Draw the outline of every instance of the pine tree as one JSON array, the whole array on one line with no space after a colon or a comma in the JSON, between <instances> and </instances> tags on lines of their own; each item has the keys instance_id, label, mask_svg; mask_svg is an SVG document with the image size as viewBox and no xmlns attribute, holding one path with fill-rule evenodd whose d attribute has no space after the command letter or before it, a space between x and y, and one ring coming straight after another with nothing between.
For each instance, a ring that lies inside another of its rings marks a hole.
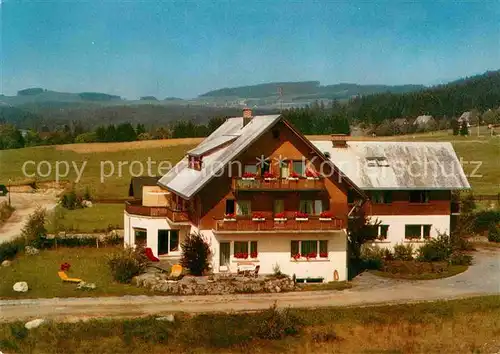
<instances>
[{"instance_id":1,"label":"pine tree","mask_svg":"<svg viewBox=\"0 0 500 354\"><path fill-rule=\"evenodd\" d=\"M468 136L469 135L468 122L465 120L463 120L461 124L460 131L460 135L464 136Z\"/></svg>"}]
</instances>

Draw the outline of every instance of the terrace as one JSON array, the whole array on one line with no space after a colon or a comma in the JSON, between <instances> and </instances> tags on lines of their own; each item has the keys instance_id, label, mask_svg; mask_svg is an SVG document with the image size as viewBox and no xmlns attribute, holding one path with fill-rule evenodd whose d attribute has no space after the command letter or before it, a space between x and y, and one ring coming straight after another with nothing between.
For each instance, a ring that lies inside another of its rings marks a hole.
<instances>
[{"instance_id":1,"label":"terrace","mask_svg":"<svg viewBox=\"0 0 500 354\"><path fill-rule=\"evenodd\" d=\"M143 206L141 200L135 201L127 201L125 204L125 209L128 214L143 216L154 217L165 217L174 223L179 222L188 222L189 220L188 212L185 210L176 210L166 206L161 207L157 207Z\"/></svg>"}]
</instances>

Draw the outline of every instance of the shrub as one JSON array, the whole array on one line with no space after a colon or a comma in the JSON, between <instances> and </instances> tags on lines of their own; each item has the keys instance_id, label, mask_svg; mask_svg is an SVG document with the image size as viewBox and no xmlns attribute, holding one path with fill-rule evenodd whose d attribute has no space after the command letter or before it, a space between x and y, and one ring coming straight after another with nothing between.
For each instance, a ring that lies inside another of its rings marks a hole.
<instances>
[{"instance_id":1,"label":"shrub","mask_svg":"<svg viewBox=\"0 0 500 354\"><path fill-rule=\"evenodd\" d=\"M13 212L14 212L15 208L10 205L9 205L7 201L3 201L5 202L0 203L0 224L4 222L9 219Z\"/></svg>"},{"instance_id":2,"label":"shrub","mask_svg":"<svg viewBox=\"0 0 500 354\"><path fill-rule=\"evenodd\" d=\"M209 263L211 255L210 245L206 242L202 235L198 233L192 233L187 235L181 245L182 251L181 263L183 267L189 270L192 275L201 276L205 271L209 269Z\"/></svg>"},{"instance_id":3,"label":"shrub","mask_svg":"<svg viewBox=\"0 0 500 354\"><path fill-rule=\"evenodd\" d=\"M82 198L78 196L74 190L69 191L63 194L60 200L61 205L66 209L71 210L77 209L82 207Z\"/></svg>"},{"instance_id":4,"label":"shrub","mask_svg":"<svg viewBox=\"0 0 500 354\"><path fill-rule=\"evenodd\" d=\"M451 238L447 235L443 234L439 234L437 238L431 239L418 249L418 260L423 261L429 262L440 261L448 261L454 250L453 245Z\"/></svg>"},{"instance_id":5,"label":"shrub","mask_svg":"<svg viewBox=\"0 0 500 354\"><path fill-rule=\"evenodd\" d=\"M371 269L376 270L381 269L383 261L384 250L377 246L373 246L364 244L361 250L361 266L363 270L367 269Z\"/></svg>"},{"instance_id":6,"label":"shrub","mask_svg":"<svg viewBox=\"0 0 500 354\"><path fill-rule=\"evenodd\" d=\"M25 242L24 238L20 237L19 237L12 240L6 242L0 243L0 262L1 262L8 259L13 259L17 254L19 252L23 250L25 246Z\"/></svg>"},{"instance_id":7,"label":"shrub","mask_svg":"<svg viewBox=\"0 0 500 354\"><path fill-rule=\"evenodd\" d=\"M488 241L493 242L500 242L500 229L497 225L493 224L491 224L489 228L488 235Z\"/></svg>"},{"instance_id":8,"label":"shrub","mask_svg":"<svg viewBox=\"0 0 500 354\"><path fill-rule=\"evenodd\" d=\"M457 252L454 252L450 255L449 260L450 264L455 265L471 265L472 263L472 256L469 255L459 251L455 251Z\"/></svg>"},{"instance_id":9,"label":"shrub","mask_svg":"<svg viewBox=\"0 0 500 354\"><path fill-rule=\"evenodd\" d=\"M490 229L490 225L500 223L500 210L484 210L474 214L474 226L473 230L477 233L481 233Z\"/></svg>"},{"instance_id":10,"label":"shrub","mask_svg":"<svg viewBox=\"0 0 500 354\"><path fill-rule=\"evenodd\" d=\"M115 280L121 283L129 283L133 277L140 274L145 271L148 261L147 257L145 256L144 249L140 247L135 248L128 247L121 251L111 256L108 260L108 264L111 270L112 275Z\"/></svg>"},{"instance_id":11,"label":"shrub","mask_svg":"<svg viewBox=\"0 0 500 354\"><path fill-rule=\"evenodd\" d=\"M288 309L278 309L276 303L263 313L262 312L263 319L257 331L257 338L273 340L281 339L287 336L297 334L299 330L299 323L298 318L292 315Z\"/></svg>"},{"instance_id":12,"label":"shrub","mask_svg":"<svg viewBox=\"0 0 500 354\"><path fill-rule=\"evenodd\" d=\"M31 242L37 243L40 239L46 237L45 220L46 214L45 209L38 207L29 217L21 232L21 234L28 243Z\"/></svg>"},{"instance_id":13,"label":"shrub","mask_svg":"<svg viewBox=\"0 0 500 354\"><path fill-rule=\"evenodd\" d=\"M422 262L414 260L408 261L394 260L396 261L390 261L384 262L383 271L388 273L395 274L415 275L419 275L425 273L441 273L445 271L448 267L448 262Z\"/></svg>"},{"instance_id":14,"label":"shrub","mask_svg":"<svg viewBox=\"0 0 500 354\"><path fill-rule=\"evenodd\" d=\"M413 260L413 256L414 252L413 245L409 244L408 245L400 244L396 244L394 247L394 260L398 260L405 261Z\"/></svg>"}]
</instances>

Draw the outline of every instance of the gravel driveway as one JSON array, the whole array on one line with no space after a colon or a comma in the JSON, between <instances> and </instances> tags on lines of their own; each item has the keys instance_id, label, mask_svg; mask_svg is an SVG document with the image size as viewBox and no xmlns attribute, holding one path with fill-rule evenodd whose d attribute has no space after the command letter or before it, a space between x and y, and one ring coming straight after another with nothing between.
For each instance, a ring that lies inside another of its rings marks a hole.
<instances>
[{"instance_id":1,"label":"gravel driveway","mask_svg":"<svg viewBox=\"0 0 500 354\"><path fill-rule=\"evenodd\" d=\"M37 318L49 318L68 321L93 317L120 317L146 315L158 315L180 311L196 313L202 312L243 311L266 309L276 301L279 306L302 307L346 306L353 305L363 306L384 303L400 303L465 297L490 294L500 294L500 250L482 250L475 253L475 263L465 272L450 278L424 281L405 281L385 279L369 274L364 274L354 280L352 289L341 291L293 292L289 293L215 296L133 296L98 298L82 298L19 300L0 300L0 321L8 321Z\"/></svg>"}]
</instances>

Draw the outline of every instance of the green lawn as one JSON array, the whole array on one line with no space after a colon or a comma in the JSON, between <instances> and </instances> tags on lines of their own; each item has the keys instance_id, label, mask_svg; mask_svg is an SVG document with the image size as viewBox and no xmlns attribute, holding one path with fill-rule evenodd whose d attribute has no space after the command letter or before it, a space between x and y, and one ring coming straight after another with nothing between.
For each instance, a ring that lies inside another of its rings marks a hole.
<instances>
[{"instance_id":1,"label":"green lawn","mask_svg":"<svg viewBox=\"0 0 500 354\"><path fill-rule=\"evenodd\" d=\"M100 198L127 198L131 173L139 175L141 171L139 161L142 165L144 175L148 173L148 158L157 164L151 163L151 171L153 175L157 174L159 162L168 161L175 165L193 145L183 144L159 148L128 150L109 152L79 153L68 150L59 150L54 146L28 148L0 151L0 184L7 184L10 178L15 184L34 180L33 178L25 177L23 173L23 164L27 161L35 161L38 165L39 161L48 161L52 168L52 173L46 177L37 179L41 181L55 181L55 167L56 161L67 161L70 165L74 162L80 171L86 160L86 164L81 179L76 185L76 189L83 192L87 186L92 196ZM78 175L72 166L69 175L60 179L75 182ZM114 165L115 173L109 177L104 177L111 172L111 164L105 163L110 160ZM28 165L26 169L29 174L35 173L33 165ZM101 183L101 161L103 165L104 181ZM46 173L48 167L44 164L41 171L42 175ZM122 163L121 174L119 167L119 162L128 162L128 165ZM133 165L131 171L129 166L134 160L138 162ZM63 164L60 168L64 173Z\"/></svg>"},{"instance_id":2,"label":"green lawn","mask_svg":"<svg viewBox=\"0 0 500 354\"><path fill-rule=\"evenodd\" d=\"M131 319L98 319L73 323L62 323L48 322L33 330L25 330L23 322L7 323L0 324L0 350L10 353L100 353L104 354L163 353L288 353L292 354L313 353L398 353L497 353L500 348L498 337L500 333L500 296L485 296L467 299L400 305L390 305L371 307L339 307L277 311L273 309L250 313L215 313L203 315L176 314L175 322L157 321L154 316Z\"/></svg>"},{"instance_id":3,"label":"green lawn","mask_svg":"<svg viewBox=\"0 0 500 354\"><path fill-rule=\"evenodd\" d=\"M58 231L64 231L68 232L75 231L87 233L98 232L106 230L109 226L114 228L123 229L123 218L124 204L95 204L90 208L72 210L68 210L58 206L53 213L49 214L47 224L47 229L50 233L54 233Z\"/></svg>"},{"instance_id":4,"label":"green lawn","mask_svg":"<svg viewBox=\"0 0 500 354\"><path fill-rule=\"evenodd\" d=\"M392 273L383 271L375 270L371 270L370 272L378 276L389 278L397 279L414 280L427 280L445 278L453 276L463 272L467 270L469 266L463 265L451 265L444 271L440 273L422 273L414 274Z\"/></svg>"},{"instance_id":5,"label":"green lawn","mask_svg":"<svg viewBox=\"0 0 500 354\"><path fill-rule=\"evenodd\" d=\"M29 256L22 254L15 258L10 267L0 267L0 298L40 298L63 297L102 296L111 296L151 294L151 292L143 288L137 288L130 285L117 283L113 280L106 261L108 255L119 250L119 248L108 247L110 248L60 248L56 250L42 250L39 255ZM68 273L70 277L80 278L87 282L96 283L97 289L90 291L77 290L75 284L61 282L57 273L61 264L66 262L70 263L71 267ZM29 286L29 291L25 293L13 292L12 285L19 281L26 281Z\"/></svg>"}]
</instances>

